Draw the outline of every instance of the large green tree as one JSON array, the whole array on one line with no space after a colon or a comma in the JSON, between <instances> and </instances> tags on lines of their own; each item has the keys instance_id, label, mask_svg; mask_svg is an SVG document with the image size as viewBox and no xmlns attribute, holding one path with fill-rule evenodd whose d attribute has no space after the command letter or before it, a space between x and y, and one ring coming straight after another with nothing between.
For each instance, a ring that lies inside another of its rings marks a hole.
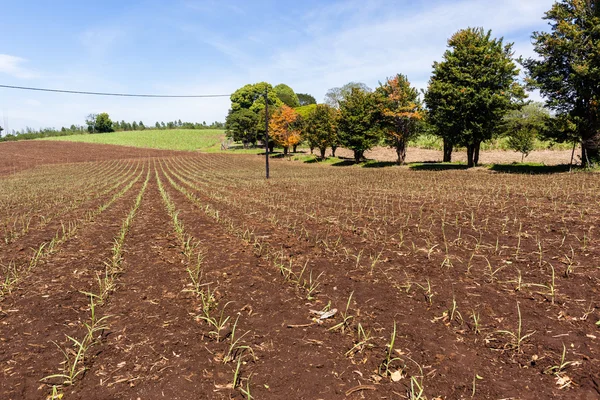
<instances>
[{"instance_id":1,"label":"large green tree","mask_svg":"<svg viewBox=\"0 0 600 400\"><path fill-rule=\"evenodd\" d=\"M297 93L298 101L299 99L300 106L304 106L312 104L317 104L316 100L312 95L308 94L301 93Z\"/></svg>"},{"instance_id":2,"label":"large green tree","mask_svg":"<svg viewBox=\"0 0 600 400\"><path fill-rule=\"evenodd\" d=\"M247 109L241 109L236 111L230 110L225 122L226 136L236 141L241 141L246 149L249 143L256 144L257 140L258 124L259 118L257 114Z\"/></svg>"},{"instance_id":3,"label":"large green tree","mask_svg":"<svg viewBox=\"0 0 600 400\"><path fill-rule=\"evenodd\" d=\"M351 91L339 104L338 136L341 146L353 151L355 161L360 162L364 156L364 152L377 145L380 139L380 133L378 123L378 106L376 98L374 94L354 87Z\"/></svg>"},{"instance_id":4,"label":"large green tree","mask_svg":"<svg viewBox=\"0 0 600 400\"><path fill-rule=\"evenodd\" d=\"M279 98L271 85L265 82L260 82L253 84L248 84L237 90L230 96L231 104L231 108L234 112L240 109L248 109L257 113L265 108L265 95L268 89L268 97L269 107L273 107L280 108L284 103Z\"/></svg>"},{"instance_id":5,"label":"large green tree","mask_svg":"<svg viewBox=\"0 0 600 400\"><path fill-rule=\"evenodd\" d=\"M561 142L572 141L574 131L582 146L582 162L587 166L600 162L600 0L561 0L556 2L543 18L548 21L551 27L551 32L534 32L532 38L538 57L522 61L528 72L528 83L539 90L547 100L547 106L556 112L557 122L563 125L563 129L554 129L554 139Z\"/></svg>"},{"instance_id":6,"label":"large green tree","mask_svg":"<svg viewBox=\"0 0 600 400\"><path fill-rule=\"evenodd\" d=\"M113 128L111 118L110 120L109 114L105 113L101 113L96 116L95 127L95 131L99 133L113 132Z\"/></svg>"},{"instance_id":7,"label":"large green tree","mask_svg":"<svg viewBox=\"0 0 600 400\"><path fill-rule=\"evenodd\" d=\"M506 114L502 122L498 127L498 132L503 136L508 138L508 144L510 148L521 153L522 157L521 162L534 148L535 140L543 137L548 130L548 125L551 119L549 111L544 107L543 103L533 102L522 107L521 109L513 110Z\"/></svg>"},{"instance_id":8,"label":"large green tree","mask_svg":"<svg viewBox=\"0 0 600 400\"><path fill-rule=\"evenodd\" d=\"M406 76L398 74L394 77L389 78L375 90L375 93L379 108L379 122L385 142L391 147L395 148L397 155L397 164L404 164L406 156L406 149L408 141L419 133L420 125L424 118L424 111L419 96L419 92L416 88L412 87Z\"/></svg>"},{"instance_id":9,"label":"large green tree","mask_svg":"<svg viewBox=\"0 0 600 400\"><path fill-rule=\"evenodd\" d=\"M281 101L284 104L292 108L299 107L300 103L298 97L294 91L291 87L285 84L277 84L273 89L277 96Z\"/></svg>"},{"instance_id":10,"label":"large green tree","mask_svg":"<svg viewBox=\"0 0 600 400\"><path fill-rule=\"evenodd\" d=\"M325 159L325 154L327 147L335 146L337 139L337 129L336 124L337 110L325 104L318 104L304 120L304 127L305 137L311 149L314 148L318 148L320 152L320 157Z\"/></svg>"},{"instance_id":11,"label":"large green tree","mask_svg":"<svg viewBox=\"0 0 600 400\"><path fill-rule=\"evenodd\" d=\"M465 146L467 150L468 167L477 165L481 143L492 138L496 126L509 110L520 107L520 102L525 96L524 91L517 81L519 71L513 59L512 43L504 44L502 38L498 39L492 38L491 31L486 31L482 28L469 28L458 31L448 41L448 49L444 54L442 62L435 62L425 99L429 113L429 122L444 140L445 154L444 161L448 161L452 146Z\"/></svg>"},{"instance_id":12,"label":"large green tree","mask_svg":"<svg viewBox=\"0 0 600 400\"><path fill-rule=\"evenodd\" d=\"M325 103L334 108L339 109L340 107L340 102L350 95L353 90L356 89L365 93L372 92L372 89L365 84L360 82L350 82L341 87L332 88L328 90L325 96Z\"/></svg>"}]
</instances>

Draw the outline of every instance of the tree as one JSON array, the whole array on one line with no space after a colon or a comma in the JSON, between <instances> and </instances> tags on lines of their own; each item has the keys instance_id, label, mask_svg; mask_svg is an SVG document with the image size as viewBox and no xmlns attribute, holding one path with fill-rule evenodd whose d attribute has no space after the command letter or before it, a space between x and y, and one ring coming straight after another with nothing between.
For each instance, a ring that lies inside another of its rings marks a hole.
<instances>
[{"instance_id":1,"label":"tree","mask_svg":"<svg viewBox=\"0 0 600 400\"><path fill-rule=\"evenodd\" d=\"M4 130L0 125L0 136L2 136L2 131L4 131Z\"/></svg>"},{"instance_id":2,"label":"tree","mask_svg":"<svg viewBox=\"0 0 600 400\"><path fill-rule=\"evenodd\" d=\"M257 113L265 108L265 94L268 88L268 95L269 107L279 108L284 104L278 97L271 85L265 82L261 82L254 84L248 84L237 90L230 96L231 104L231 108L234 112L240 109L248 109Z\"/></svg>"},{"instance_id":3,"label":"tree","mask_svg":"<svg viewBox=\"0 0 600 400\"><path fill-rule=\"evenodd\" d=\"M300 142L300 130L298 124L299 115L290 107L284 105L275 112L269 121L269 128L271 136L277 144L283 147L284 151L284 155L287 155L289 147L295 145Z\"/></svg>"},{"instance_id":4,"label":"tree","mask_svg":"<svg viewBox=\"0 0 600 400\"><path fill-rule=\"evenodd\" d=\"M564 130L553 130L553 139L560 142L572 141L574 131L582 146L582 161L584 165L589 166L600 162L600 28L600 0L561 0L556 2L544 17L551 27L551 32L534 32L532 38L538 58L521 60L528 73L528 82L530 87L537 88L546 99L546 105L556 112L557 122L563 125Z\"/></svg>"},{"instance_id":5,"label":"tree","mask_svg":"<svg viewBox=\"0 0 600 400\"><path fill-rule=\"evenodd\" d=\"M341 101L345 100L346 97L350 95L353 89L359 90L363 92L370 92L373 90L363 83L357 82L350 82L345 85L341 87L337 87L329 89L325 96L325 103L332 107L339 109Z\"/></svg>"},{"instance_id":6,"label":"tree","mask_svg":"<svg viewBox=\"0 0 600 400\"><path fill-rule=\"evenodd\" d=\"M357 88L353 88L349 95L344 98L340 103L338 127L338 135L340 144L354 152L354 157L356 162L360 162L363 158L365 152L378 144L380 138L378 126L377 114L378 112L376 98L372 93L366 92Z\"/></svg>"},{"instance_id":7,"label":"tree","mask_svg":"<svg viewBox=\"0 0 600 400\"><path fill-rule=\"evenodd\" d=\"M424 112L419 97L419 93L417 89L411 86L406 76L398 74L394 77L388 78L386 82L378 87L375 92L379 107L379 121L384 137L385 142L391 147L396 148L397 158L397 163L400 165L405 163L407 142L419 132L419 125L424 117Z\"/></svg>"},{"instance_id":8,"label":"tree","mask_svg":"<svg viewBox=\"0 0 600 400\"><path fill-rule=\"evenodd\" d=\"M112 122L109 117L110 116L106 113L101 113L96 116L95 130L99 133L113 132Z\"/></svg>"},{"instance_id":9,"label":"tree","mask_svg":"<svg viewBox=\"0 0 600 400\"><path fill-rule=\"evenodd\" d=\"M309 94L297 93L297 95L299 102L300 106L304 106L313 104L317 104L316 100L313 96Z\"/></svg>"},{"instance_id":10,"label":"tree","mask_svg":"<svg viewBox=\"0 0 600 400\"><path fill-rule=\"evenodd\" d=\"M548 130L548 124L550 120L550 115L547 109L545 109L543 104L538 102L533 102L524 106L520 109L511 111L504 117L503 121L498 128L501 135L508 138L508 144L510 148L521 153L522 157L521 162L534 149L535 139L543 136Z\"/></svg>"},{"instance_id":11,"label":"tree","mask_svg":"<svg viewBox=\"0 0 600 400\"><path fill-rule=\"evenodd\" d=\"M145 130L146 128L142 121L140 120L138 124L139 129L141 130Z\"/></svg>"},{"instance_id":12,"label":"tree","mask_svg":"<svg viewBox=\"0 0 600 400\"><path fill-rule=\"evenodd\" d=\"M304 127L306 134L306 138L310 147L319 149L321 158L325 158L326 148L332 146L336 141L336 115L337 111L333 108L325 104L318 104L313 110L305 119Z\"/></svg>"},{"instance_id":13,"label":"tree","mask_svg":"<svg viewBox=\"0 0 600 400\"><path fill-rule=\"evenodd\" d=\"M433 72L425 98L430 116L429 121L434 127L436 132L444 139L445 155L451 153L452 147L457 145L467 147L468 167L478 164L480 146L482 142L491 139L498 124L507 112L520 106L520 102L525 96L524 89L516 82L519 72L513 60L512 44L504 44L502 39L492 39L490 31L485 32L483 28L468 28L457 32L448 41L448 49L445 53L442 62L433 62Z\"/></svg>"},{"instance_id":14,"label":"tree","mask_svg":"<svg viewBox=\"0 0 600 400\"><path fill-rule=\"evenodd\" d=\"M248 147L248 143L256 144L257 140L258 124L259 119L257 114L247 109L241 109L237 111L230 110L225 122L225 126L227 137L231 138L235 141L241 141L246 149Z\"/></svg>"},{"instance_id":15,"label":"tree","mask_svg":"<svg viewBox=\"0 0 600 400\"><path fill-rule=\"evenodd\" d=\"M138 129L138 125L136 121L134 121L131 126L132 126L132 130L135 131L139 130Z\"/></svg>"},{"instance_id":16,"label":"tree","mask_svg":"<svg viewBox=\"0 0 600 400\"><path fill-rule=\"evenodd\" d=\"M88 128L88 132L93 133L97 132L96 131L96 126L97 114L92 114L94 113L87 115L85 122L87 124Z\"/></svg>"},{"instance_id":17,"label":"tree","mask_svg":"<svg viewBox=\"0 0 600 400\"><path fill-rule=\"evenodd\" d=\"M293 108L301 106L299 100L293 89L287 85L283 84L277 84L273 89L273 90L282 103Z\"/></svg>"}]
</instances>

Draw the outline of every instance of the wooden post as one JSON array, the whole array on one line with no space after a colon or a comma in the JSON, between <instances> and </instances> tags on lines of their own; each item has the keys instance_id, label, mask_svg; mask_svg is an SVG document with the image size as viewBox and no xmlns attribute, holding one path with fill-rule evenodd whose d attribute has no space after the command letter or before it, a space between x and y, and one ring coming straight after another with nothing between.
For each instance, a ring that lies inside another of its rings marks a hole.
<instances>
[{"instance_id":1,"label":"wooden post","mask_svg":"<svg viewBox=\"0 0 600 400\"><path fill-rule=\"evenodd\" d=\"M265 153L266 179L269 179L269 124L268 101L268 86L266 86L265 95Z\"/></svg>"}]
</instances>

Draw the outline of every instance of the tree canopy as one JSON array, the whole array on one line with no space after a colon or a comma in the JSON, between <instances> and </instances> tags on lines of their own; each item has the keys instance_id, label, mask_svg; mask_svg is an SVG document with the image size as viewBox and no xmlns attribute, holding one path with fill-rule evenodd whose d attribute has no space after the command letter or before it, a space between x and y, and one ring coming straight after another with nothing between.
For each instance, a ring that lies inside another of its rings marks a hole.
<instances>
[{"instance_id":1,"label":"tree canopy","mask_svg":"<svg viewBox=\"0 0 600 400\"><path fill-rule=\"evenodd\" d=\"M338 137L341 145L346 148L354 152L354 157L356 162L360 162L364 156L364 152L378 144L380 138L377 118L378 108L377 102L375 96L371 93L354 87L349 94L339 103Z\"/></svg>"},{"instance_id":2,"label":"tree canopy","mask_svg":"<svg viewBox=\"0 0 600 400\"><path fill-rule=\"evenodd\" d=\"M277 84L273 89L277 96L281 101L284 104L292 108L299 107L300 103L298 97L294 91L291 87L285 84Z\"/></svg>"},{"instance_id":3,"label":"tree canopy","mask_svg":"<svg viewBox=\"0 0 600 400\"><path fill-rule=\"evenodd\" d=\"M398 74L394 77L389 78L375 90L375 93L379 109L379 122L386 144L396 149L397 155L397 164L403 164L406 156L406 148L408 141L419 132L419 123L424 119L424 111L419 97L419 93L417 89L411 86L406 76Z\"/></svg>"},{"instance_id":4,"label":"tree canopy","mask_svg":"<svg viewBox=\"0 0 600 400\"><path fill-rule=\"evenodd\" d=\"M268 88L268 97L269 107L281 107L284 103L279 98L271 85L265 82L261 82L253 84L248 84L237 90L230 96L231 104L231 109L236 112L240 109L247 109L257 113L265 108L265 94Z\"/></svg>"},{"instance_id":5,"label":"tree canopy","mask_svg":"<svg viewBox=\"0 0 600 400\"><path fill-rule=\"evenodd\" d=\"M550 121L550 114L543 104L538 102L532 102L517 110L513 110L506 114L498 128L499 134L508 138L508 144L510 148L522 154L522 161L533 150L536 139L544 136L548 129L548 125Z\"/></svg>"},{"instance_id":6,"label":"tree canopy","mask_svg":"<svg viewBox=\"0 0 600 400\"><path fill-rule=\"evenodd\" d=\"M269 125L270 134L274 141L284 149L284 155L287 155L289 147L291 147L299 143L301 139L301 131L298 123L299 115L290 107L284 105L270 116Z\"/></svg>"},{"instance_id":7,"label":"tree canopy","mask_svg":"<svg viewBox=\"0 0 600 400\"><path fill-rule=\"evenodd\" d=\"M325 158L325 154L327 147L334 146L337 141L337 129L336 124L337 114L337 110L325 104L320 104L315 106L305 119L304 125L305 129L305 135L310 147L319 149L321 158Z\"/></svg>"},{"instance_id":8,"label":"tree canopy","mask_svg":"<svg viewBox=\"0 0 600 400\"><path fill-rule=\"evenodd\" d=\"M299 99L300 106L304 106L312 104L317 104L316 100L312 95L308 94L301 93L297 93L298 101Z\"/></svg>"},{"instance_id":9,"label":"tree canopy","mask_svg":"<svg viewBox=\"0 0 600 400\"><path fill-rule=\"evenodd\" d=\"M339 109L340 107L340 102L346 99L351 93L355 89L364 92L370 92L373 90L366 85L366 84L358 82L350 82L345 85L341 87L332 88L328 90L325 96L325 103L334 108Z\"/></svg>"},{"instance_id":10,"label":"tree canopy","mask_svg":"<svg viewBox=\"0 0 600 400\"><path fill-rule=\"evenodd\" d=\"M256 144L257 140L257 131L259 118L257 114L247 109L241 109L236 111L230 110L225 122L226 136L236 141L241 141L246 148L249 143Z\"/></svg>"},{"instance_id":11,"label":"tree canopy","mask_svg":"<svg viewBox=\"0 0 600 400\"><path fill-rule=\"evenodd\" d=\"M512 44L504 44L502 39L493 39L490 31L485 32L483 28L469 28L458 31L448 41L448 48L443 57L443 61L434 63L433 72L425 98L430 115L429 121L435 128L438 134L452 145L459 145L467 147L468 166L477 165L480 143L492 138L495 127L502 119L507 112L520 106L519 101L525 97L524 90L517 81L519 71L513 60Z\"/></svg>"},{"instance_id":12,"label":"tree canopy","mask_svg":"<svg viewBox=\"0 0 600 400\"><path fill-rule=\"evenodd\" d=\"M582 160L584 164L589 165L600 162L600 28L600 0L561 0L556 2L543 18L549 22L552 32L534 32L532 38L538 58L530 58L522 61L527 70L529 85L538 89L547 100L546 105L556 112L555 129L551 129L553 139L562 142L571 141L575 138L582 143Z\"/></svg>"}]
</instances>

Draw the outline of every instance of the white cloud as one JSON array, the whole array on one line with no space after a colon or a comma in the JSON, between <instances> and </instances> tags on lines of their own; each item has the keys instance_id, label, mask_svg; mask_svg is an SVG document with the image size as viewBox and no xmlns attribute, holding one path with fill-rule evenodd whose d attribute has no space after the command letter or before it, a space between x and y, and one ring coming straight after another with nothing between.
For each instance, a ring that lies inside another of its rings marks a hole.
<instances>
[{"instance_id":1,"label":"white cloud","mask_svg":"<svg viewBox=\"0 0 600 400\"><path fill-rule=\"evenodd\" d=\"M535 56L528 36L534 30L546 29L543 14L553 5L553 0L475 0L403 2L380 0L349 0L334 3L322 2L303 15L281 15L281 21L272 21L277 28L249 30L246 36L234 38L226 31L211 31L200 23L191 24L178 21L176 27L188 37L217 49L230 62L214 64L208 59L195 80L166 74L164 82L145 82L143 91L168 94L227 93L245 84L265 80L274 84L285 82L298 91L312 94L321 102L327 89L353 81L361 81L372 87L389 76L399 73L406 74L414 86L426 88L434 61L442 59L449 36L461 28L481 26L515 44L515 56ZM171 100L165 99L129 99L39 94L43 107L23 104L17 110L15 98L27 99L32 97L14 93L13 100L0 105L12 119L14 126L59 126L75 123L83 124L86 114L105 111L115 120L142 121L149 125L158 120L223 121L230 105L228 98ZM66 66L63 73L46 86L72 89L128 92L140 82L117 81L109 75L97 74L77 65ZM78 38L91 54L105 53L129 38L125 28L102 27L87 30ZM22 67L25 60L16 57L0 55L0 73L32 77L32 73ZM233 7L223 1L208 0L186 2L188 9L213 15L216 7ZM237 14L244 10L230 10Z\"/></svg>"},{"instance_id":2,"label":"white cloud","mask_svg":"<svg viewBox=\"0 0 600 400\"><path fill-rule=\"evenodd\" d=\"M88 53L97 57L106 55L108 53L112 50L114 46L118 44L120 40L124 37L124 33L122 29L117 27L101 27L99 28L90 28L84 31L80 36L80 41Z\"/></svg>"},{"instance_id":3,"label":"white cloud","mask_svg":"<svg viewBox=\"0 0 600 400\"><path fill-rule=\"evenodd\" d=\"M354 8L350 11L347 4L326 6L307 15L309 40L296 47L284 48L272 54L268 74L288 83L298 91L310 91L319 101L328 88L341 85L349 81L362 81L373 87L378 81L397 73L407 74L410 80L424 88L430 75L432 64L435 60L440 60L446 48L447 39L457 30L468 27L482 26L486 29L492 29L494 36L505 36L507 41L520 40L515 44L516 58L520 55L531 56L533 52L529 39L523 40L524 33L543 26L542 16L552 5L552 0L509 0L505 2L473 0L463 0L458 2L433 4L419 11L405 12L400 8L391 7L385 15L374 14L373 2L351 3ZM324 15L343 16L350 22L341 30L333 31Z\"/></svg>"},{"instance_id":4,"label":"white cloud","mask_svg":"<svg viewBox=\"0 0 600 400\"><path fill-rule=\"evenodd\" d=\"M22 66L26 61L25 59L19 57L6 54L0 54L0 72L17 78L24 79L31 79L39 77L39 74L33 71Z\"/></svg>"}]
</instances>

